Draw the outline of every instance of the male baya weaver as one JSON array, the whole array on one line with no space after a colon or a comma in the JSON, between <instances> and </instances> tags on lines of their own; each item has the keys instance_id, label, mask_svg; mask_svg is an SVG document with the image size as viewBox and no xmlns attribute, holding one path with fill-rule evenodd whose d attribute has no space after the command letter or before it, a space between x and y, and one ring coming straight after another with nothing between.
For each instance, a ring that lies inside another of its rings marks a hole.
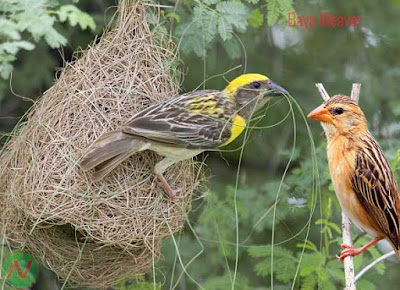
<instances>
[{"instance_id":1,"label":"male baya weaver","mask_svg":"<svg viewBox=\"0 0 400 290\"><path fill-rule=\"evenodd\" d=\"M94 168L95 172L93 176L94 180L99 180L108 174L122 162L135 153L146 150L151 150L164 157L154 168L154 172L166 192L172 198L177 198L176 194L177 190L173 190L163 175L168 167L180 161L191 158L206 150L215 149L228 144L237 138L245 128L249 121L252 114L263 106L271 96L286 94L286 90L270 81L269 77L259 74L244 74L232 80L223 91L211 90L195 91L178 96L160 104L153 105L133 116L128 123L117 130L102 135L92 144L80 164L82 169L86 171Z\"/></svg>"},{"instance_id":2,"label":"male baya weaver","mask_svg":"<svg viewBox=\"0 0 400 290\"><path fill-rule=\"evenodd\" d=\"M343 261L345 257L357 255L382 239L386 239L391 245L400 259L400 200L398 194L398 188L391 169L380 147L368 130L366 118L356 102L346 96L339 95L331 98L310 113L308 117L320 121L327 137L327 154L332 181L342 209L353 222L373 237L374 239L358 250L349 245L343 245L340 260Z\"/></svg>"}]
</instances>

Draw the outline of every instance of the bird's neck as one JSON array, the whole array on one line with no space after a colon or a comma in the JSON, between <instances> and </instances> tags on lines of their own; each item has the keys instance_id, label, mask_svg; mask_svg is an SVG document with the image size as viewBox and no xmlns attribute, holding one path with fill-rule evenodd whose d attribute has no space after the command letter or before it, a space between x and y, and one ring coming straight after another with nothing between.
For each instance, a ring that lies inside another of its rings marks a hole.
<instances>
[{"instance_id":1,"label":"bird's neck","mask_svg":"<svg viewBox=\"0 0 400 290\"><path fill-rule=\"evenodd\" d=\"M337 130L329 130L333 128L323 126L327 139L327 154L332 157L327 159L335 160L342 159L344 160L349 157L349 155L351 160L354 153L357 151L359 146L364 143L364 142L372 137L370 133L367 128L363 128L363 130L354 130L351 132L341 132ZM350 162L350 160L346 160Z\"/></svg>"},{"instance_id":2,"label":"bird's neck","mask_svg":"<svg viewBox=\"0 0 400 290\"><path fill-rule=\"evenodd\" d=\"M351 128L352 129L339 128L333 125L325 123L321 123L328 141L328 142L333 141L340 139L349 139L349 141L353 141L356 142L363 139L367 136L370 135L369 131L366 125L361 125Z\"/></svg>"},{"instance_id":3,"label":"bird's neck","mask_svg":"<svg viewBox=\"0 0 400 290\"><path fill-rule=\"evenodd\" d=\"M261 108L265 106L269 99L268 97L263 97L265 98L256 98L246 102L247 103L236 103L236 110L241 117L248 121L254 113L261 109Z\"/></svg>"}]
</instances>

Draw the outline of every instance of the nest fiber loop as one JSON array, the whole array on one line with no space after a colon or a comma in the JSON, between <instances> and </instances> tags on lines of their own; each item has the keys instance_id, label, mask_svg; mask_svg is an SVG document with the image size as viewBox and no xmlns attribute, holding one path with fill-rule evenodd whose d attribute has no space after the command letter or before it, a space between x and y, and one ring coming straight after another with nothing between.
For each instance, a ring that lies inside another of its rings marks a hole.
<instances>
[{"instance_id":1,"label":"nest fiber loop","mask_svg":"<svg viewBox=\"0 0 400 290\"><path fill-rule=\"evenodd\" d=\"M191 195L197 184L198 168L193 161L180 162L168 170L165 175L169 183L182 189L184 198L175 203L166 198L160 186L155 181L151 170L160 157L150 151L134 155L101 181L95 183L91 181L91 173L83 173L78 166L86 147L102 134L115 129L130 119L133 114L152 104L177 96L181 74L176 68L177 59L166 38L150 29L146 20L146 12L141 1L121 1L118 10L117 25L105 32L100 41L81 54L80 58L66 65L59 78L51 88L39 99L26 116L14 130L0 157L0 205L3 211L0 217L0 230L12 244L40 259L63 279L68 279L72 283L97 287L111 284L121 276L145 273L152 264L153 257L158 255L162 239L181 229L190 207Z\"/></svg>"}]
</instances>

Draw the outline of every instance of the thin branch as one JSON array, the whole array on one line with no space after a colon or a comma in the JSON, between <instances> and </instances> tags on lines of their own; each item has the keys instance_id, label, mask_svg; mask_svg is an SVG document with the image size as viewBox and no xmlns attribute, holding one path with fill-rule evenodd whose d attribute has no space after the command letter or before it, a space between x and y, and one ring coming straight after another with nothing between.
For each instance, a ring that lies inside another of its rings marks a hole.
<instances>
[{"instance_id":1,"label":"thin branch","mask_svg":"<svg viewBox=\"0 0 400 290\"><path fill-rule=\"evenodd\" d=\"M346 290L355 290L356 288L355 282L356 282L354 270L354 256L349 256L344 259L345 278L346 284ZM353 246L353 242L351 232L351 224L349 219L343 211L342 214L342 232L343 244ZM352 88L351 94L351 98L358 103L360 92L361 84L353 83Z\"/></svg>"},{"instance_id":2,"label":"thin branch","mask_svg":"<svg viewBox=\"0 0 400 290\"><path fill-rule=\"evenodd\" d=\"M392 256L393 255L395 255L395 251L391 251L383 255L372 262L364 268L356 275L355 279L356 281L362 277L363 275L377 264L382 261Z\"/></svg>"},{"instance_id":3,"label":"thin branch","mask_svg":"<svg viewBox=\"0 0 400 290\"><path fill-rule=\"evenodd\" d=\"M345 277L346 285L345 289L348 290L355 290L356 288L355 283L354 262L354 257L352 256L347 256L344 260ZM346 216L344 212L342 212L342 234L343 244L353 246L353 242L351 233L350 222L349 218Z\"/></svg>"},{"instance_id":4,"label":"thin branch","mask_svg":"<svg viewBox=\"0 0 400 290\"><path fill-rule=\"evenodd\" d=\"M167 8L171 9L175 7L173 6L168 5L154 4L146 2L141 3L146 6L160 8Z\"/></svg>"},{"instance_id":5,"label":"thin branch","mask_svg":"<svg viewBox=\"0 0 400 290\"><path fill-rule=\"evenodd\" d=\"M361 83L353 83L352 88L351 95L351 99L352 99L358 103L359 99L360 91L361 87Z\"/></svg>"},{"instance_id":6,"label":"thin branch","mask_svg":"<svg viewBox=\"0 0 400 290\"><path fill-rule=\"evenodd\" d=\"M330 97L324 87L322 83L315 83L315 85L317 88L320 94L324 101L328 100L329 98L330 100Z\"/></svg>"}]
</instances>

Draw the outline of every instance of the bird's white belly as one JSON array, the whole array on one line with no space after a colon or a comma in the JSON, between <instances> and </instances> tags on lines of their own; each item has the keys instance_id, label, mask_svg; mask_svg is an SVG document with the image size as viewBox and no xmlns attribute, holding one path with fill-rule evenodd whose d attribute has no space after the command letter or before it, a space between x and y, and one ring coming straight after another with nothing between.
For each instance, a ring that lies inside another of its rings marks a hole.
<instances>
[{"instance_id":1,"label":"bird's white belly","mask_svg":"<svg viewBox=\"0 0 400 290\"><path fill-rule=\"evenodd\" d=\"M162 145L156 144L151 144L150 148L149 149L164 157L170 157L177 160L182 160L189 159L205 151L202 149L191 149L175 147L170 147Z\"/></svg>"}]
</instances>

